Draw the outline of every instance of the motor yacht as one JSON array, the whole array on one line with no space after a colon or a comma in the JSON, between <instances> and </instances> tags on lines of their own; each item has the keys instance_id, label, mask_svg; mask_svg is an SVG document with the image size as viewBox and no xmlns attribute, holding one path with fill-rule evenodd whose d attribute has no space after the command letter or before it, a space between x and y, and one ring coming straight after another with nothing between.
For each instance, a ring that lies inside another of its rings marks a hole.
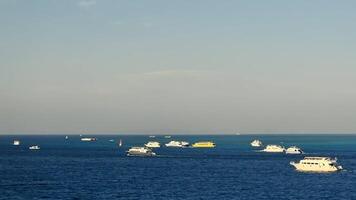
<instances>
[{"instance_id":1,"label":"motor yacht","mask_svg":"<svg viewBox=\"0 0 356 200\"><path fill-rule=\"evenodd\" d=\"M335 158L333 159L329 157L306 157L298 162L295 162L293 161L289 163L296 168L296 170L300 171L311 172L335 172L343 169L342 166L337 163L337 159Z\"/></svg>"},{"instance_id":2,"label":"motor yacht","mask_svg":"<svg viewBox=\"0 0 356 200\"><path fill-rule=\"evenodd\" d=\"M217 145L216 144L210 141L200 141L202 142L197 142L192 145L192 147L199 148L213 148Z\"/></svg>"},{"instance_id":3,"label":"motor yacht","mask_svg":"<svg viewBox=\"0 0 356 200\"><path fill-rule=\"evenodd\" d=\"M259 140L254 140L250 143L252 147L261 147L262 146L262 142Z\"/></svg>"},{"instance_id":4,"label":"motor yacht","mask_svg":"<svg viewBox=\"0 0 356 200\"><path fill-rule=\"evenodd\" d=\"M160 143L155 141L150 141L144 145L147 147L150 148L159 148L160 147Z\"/></svg>"},{"instance_id":5,"label":"motor yacht","mask_svg":"<svg viewBox=\"0 0 356 200\"><path fill-rule=\"evenodd\" d=\"M81 141L89 142L91 141L95 141L98 139L94 138L84 137L86 138L81 138Z\"/></svg>"},{"instance_id":6,"label":"motor yacht","mask_svg":"<svg viewBox=\"0 0 356 200\"><path fill-rule=\"evenodd\" d=\"M127 155L130 156L153 156L157 155L149 148L145 147L132 147L127 151Z\"/></svg>"},{"instance_id":7,"label":"motor yacht","mask_svg":"<svg viewBox=\"0 0 356 200\"><path fill-rule=\"evenodd\" d=\"M264 148L266 149L261 150L264 152L277 153L281 153L285 152L285 148L279 145L268 145Z\"/></svg>"},{"instance_id":8,"label":"motor yacht","mask_svg":"<svg viewBox=\"0 0 356 200\"><path fill-rule=\"evenodd\" d=\"M184 141L171 141L168 143L164 145L167 147L182 147L180 148L184 147L188 147L189 145L189 143Z\"/></svg>"},{"instance_id":9,"label":"motor yacht","mask_svg":"<svg viewBox=\"0 0 356 200\"><path fill-rule=\"evenodd\" d=\"M29 149L32 150L39 150L41 148L37 145L33 145L35 146L30 146Z\"/></svg>"},{"instance_id":10,"label":"motor yacht","mask_svg":"<svg viewBox=\"0 0 356 200\"><path fill-rule=\"evenodd\" d=\"M14 140L13 143L13 145L17 146L20 145L20 141L18 140Z\"/></svg>"},{"instance_id":11,"label":"motor yacht","mask_svg":"<svg viewBox=\"0 0 356 200\"><path fill-rule=\"evenodd\" d=\"M300 148L295 146L292 146L288 148L287 147L286 154L303 154L303 152Z\"/></svg>"}]
</instances>

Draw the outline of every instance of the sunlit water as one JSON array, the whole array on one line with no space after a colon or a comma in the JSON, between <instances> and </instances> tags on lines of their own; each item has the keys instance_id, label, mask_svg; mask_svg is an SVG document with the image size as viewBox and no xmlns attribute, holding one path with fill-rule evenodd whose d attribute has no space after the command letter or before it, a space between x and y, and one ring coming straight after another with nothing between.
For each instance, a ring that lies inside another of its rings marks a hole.
<instances>
[{"instance_id":1,"label":"sunlit water","mask_svg":"<svg viewBox=\"0 0 356 200\"><path fill-rule=\"evenodd\" d=\"M239 136L173 136L169 139L159 136L152 138L145 136L94 136L99 139L94 142L81 142L79 136L70 136L66 141L64 136L0 136L0 199L131 199L356 199L356 135L241 135ZM329 156L336 157L345 170L337 173L322 174L318 173L303 173L295 171L289 162L304 157L299 155L271 154L259 152L248 145L252 139L260 139L266 144L280 144L284 146L296 145L302 148L310 156ZM131 146L140 146L150 140L166 143L172 140L185 140L191 142L202 140L211 140L218 144L216 148L209 149L187 148L168 148L164 147L153 150L160 156L154 157L127 157L125 152ZM42 150L36 151L28 150L29 145L40 145ZM124 145L119 149L116 142L110 142L109 139L122 140ZM15 138L21 140L21 146L15 146L11 144Z\"/></svg>"}]
</instances>

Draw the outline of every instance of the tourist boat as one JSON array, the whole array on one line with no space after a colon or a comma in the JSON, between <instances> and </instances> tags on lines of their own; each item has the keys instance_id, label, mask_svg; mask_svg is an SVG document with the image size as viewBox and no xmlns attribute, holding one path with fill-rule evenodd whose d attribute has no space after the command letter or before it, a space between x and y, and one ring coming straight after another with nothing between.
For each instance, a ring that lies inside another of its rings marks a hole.
<instances>
[{"instance_id":1,"label":"tourist boat","mask_svg":"<svg viewBox=\"0 0 356 200\"><path fill-rule=\"evenodd\" d=\"M18 140L14 140L13 143L13 145L17 146L20 145L20 141Z\"/></svg>"},{"instance_id":2,"label":"tourist boat","mask_svg":"<svg viewBox=\"0 0 356 200\"><path fill-rule=\"evenodd\" d=\"M288 148L287 147L286 154L303 154L303 152L300 148L295 146L292 146Z\"/></svg>"},{"instance_id":3,"label":"tourist boat","mask_svg":"<svg viewBox=\"0 0 356 200\"><path fill-rule=\"evenodd\" d=\"M29 149L32 150L39 150L41 148L37 145L33 146L30 146Z\"/></svg>"},{"instance_id":4,"label":"tourist boat","mask_svg":"<svg viewBox=\"0 0 356 200\"><path fill-rule=\"evenodd\" d=\"M199 148L212 148L216 146L216 144L210 141L200 141L202 142L197 142L192 145L192 147Z\"/></svg>"},{"instance_id":5,"label":"tourist boat","mask_svg":"<svg viewBox=\"0 0 356 200\"><path fill-rule=\"evenodd\" d=\"M167 147L188 147L189 145L189 143L184 141L171 141L168 143L164 145Z\"/></svg>"},{"instance_id":6,"label":"tourist boat","mask_svg":"<svg viewBox=\"0 0 356 200\"><path fill-rule=\"evenodd\" d=\"M261 147L262 146L262 142L259 140L254 140L250 143L252 147Z\"/></svg>"},{"instance_id":7,"label":"tourist boat","mask_svg":"<svg viewBox=\"0 0 356 200\"><path fill-rule=\"evenodd\" d=\"M160 147L160 143L155 141L150 141L144 145L147 147L150 148L159 148Z\"/></svg>"},{"instance_id":8,"label":"tourist boat","mask_svg":"<svg viewBox=\"0 0 356 200\"><path fill-rule=\"evenodd\" d=\"M285 148L279 145L268 145L264 148L266 149L261 150L264 152L277 153L281 153L285 152Z\"/></svg>"},{"instance_id":9,"label":"tourist boat","mask_svg":"<svg viewBox=\"0 0 356 200\"><path fill-rule=\"evenodd\" d=\"M155 156L156 154L150 149L146 147L132 147L127 151L127 155L130 156Z\"/></svg>"},{"instance_id":10,"label":"tourist boat","mask_svg":"<svg viewBox=\"0 0 356 200\"><path fill-rule=\"evenodd\" d=\"M343 169L341 165L338 165L336 157L335 159L333 159L329 157L305 157L305 158L299 161L300 162L295 162L293 161L289 163L296 168L296 170L300 171L311 172L335 172Z\"/></svg>"},{"instance_id":11,"label":"tourist boat","mask_svg":"<svg viewBox=\"0 0 356 200\"><path fill-rule=\"evenodd\" d=\"M86 142L90 141L94 141L98 140L95 138L84 137L86 138L81 138L81 141L86 141Z\"/></svg>"}]
</instances>

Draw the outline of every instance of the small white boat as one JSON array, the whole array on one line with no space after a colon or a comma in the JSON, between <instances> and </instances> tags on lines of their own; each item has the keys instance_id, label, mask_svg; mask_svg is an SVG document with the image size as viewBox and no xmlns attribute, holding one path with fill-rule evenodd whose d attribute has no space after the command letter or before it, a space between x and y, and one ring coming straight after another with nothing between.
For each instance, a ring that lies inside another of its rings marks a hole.
<instances>
[{"instance_id":1,"label":"small white boat","mask_svg":"<svg viewBox=\"0 0 356 200\"><path fill-rule=\"evenodd\" d=\"M303 152L300 148L295 146L292 146L288 148L287 147L286 154L303 154Z\"/></svg>"},{"instance_id":2,"label":"small white boat","mask_svg":"<svg viewBox=\"0 0 356 200\"><path fill-rule=\"evenodd\" d=\"M114 139L110 139L109 142L114 142Z\"/></svg>"},{"instance_id":3,"label":"small white boat","mask_svg":"<svg viewBox=\"0 0 356 200\"><path fill-rule=\"evenodd\" d=\"M16 146L20 145L20 141L18 140L14 140L13 143L14 146Z\"/></svg>"},{"instance_id":4,"label":"small white boat","mask_svg":"<svg viewBox=\"0 0 356 200\"><path fill-rule=\"evenodd\" d=\"M275 153L281 153L285 152L285 148L279 145L268 145L264 148L266 149L261 150L264 152Z\"/></svg>"},{"instance_id":5,"label":"small white boat","mask_svg":"<svg viewBox=\"0 0 356 200\"><path fill-rule=\"evenodd\" d=\"M164 138L171 138L171 136L167 135L168 136L164 136Z\"/></svg>"},{"instance_id":6,"label":"small white boat","mask_svg":"<svg viewBox=\"0 0 356 200\"><path fill-rule=\"evenodd\" d=\"M127 151L127 155L130 156L155 156L156 154L150 149L146 147L132 147Z\"/></svg>"},{"instance_id":7,"label":"small white boat","mask_svg":"<svg viewBox=\"0 0 356 200\"><path fill-rule=\"evenodd\" d=\"M305 157L305 158L299 161L300 162L295 162L293 161L289 163L296 168L296 170L300 171L309 172L335 172L343 169L341 165L338 165L336 157L335 159L331 159L330 157Z\"/></svg>"},{"instance_id":8,"label":"small white boat","mask_svg":"<svg viewBox=\"0 0 356 200\"><path fill-rule=\"evenodd\" d=\"M188 147L189 145L189 143L185 141L171 141L168 143L164 145L167 147L180 147L180 148L184 147Z\"/></svg>"},{"instance_id":9,"label":"small white boat","mask_svg":"<svg viewBox=\"0 0 356 200\"><path fill-rule=\"evenodd\" d=\"M81 141L87 141L85 142L94 141L98 140L95 138L84 137L86 138L81 138Z\"/></svg>"},{"instance_id":10,"label":"small white boat","mask_svg":"<svg viewBox=\"0 0 356 200\"><path fill-rule=\"evenodd\" d=\"M69 137L67 136L65 136L66 141Z\"/></svg>"},{"instance_id":11,"label":"small white boat","mask_svg":"<svg viewBox=\"0 0 356 200\"><path fill-rule=\"evenodd\" d=\"M33 145L35 146L30 146L29 149L32 150L39 150L41 148L37 145Z\"/></svg>"},{"instance_id":12,"label":"small white boat","mask_svg":"<svg viewBox=\"0 0 356 200\"><path fill-rule=\"evenodd\" d=\"M150 148L159 148L160 147L160 143L155 141L150 141L144 145L147 147Z\"/></svg>"},{"instance_id":13,"label":"small white boat","mask_svg":"<svg viewBox=\"0 0 356 200\"><path fill-rule=\"evenodd\" d=\"M155 136L154 135L150 135L149 138L155 138Z\"/></svg>"},{"instance_id":14,"label":"small white boat","mask_svg":"<svg viewBox=\"0 0 356 200\"><path fill-rule=\"evenodd\" d=\"M250 143L252 147L261 147L262 146L262 142L259 140L254 140Z\"/></svg>"}]
</instances>

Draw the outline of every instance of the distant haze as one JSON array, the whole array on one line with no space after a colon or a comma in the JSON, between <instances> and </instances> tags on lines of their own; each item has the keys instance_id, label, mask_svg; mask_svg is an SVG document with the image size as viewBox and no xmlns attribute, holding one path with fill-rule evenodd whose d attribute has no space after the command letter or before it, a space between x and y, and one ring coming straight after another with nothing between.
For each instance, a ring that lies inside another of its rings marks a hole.
<instances>
[{"instance_id":1,"label":"distant haze","mask_svg":"<svg viewBox=\"0 0 356 200\"><path fill-rule=\"evenodd\" d=\"M0 4L0 134L27 133L51 134L56 133L113 133L172 134L176 133L197 134L269 133L356 133L356 1L249 1L115 1L76 0L70 1L24 1L2 0Z\"/></svg>"}]
</instances>

